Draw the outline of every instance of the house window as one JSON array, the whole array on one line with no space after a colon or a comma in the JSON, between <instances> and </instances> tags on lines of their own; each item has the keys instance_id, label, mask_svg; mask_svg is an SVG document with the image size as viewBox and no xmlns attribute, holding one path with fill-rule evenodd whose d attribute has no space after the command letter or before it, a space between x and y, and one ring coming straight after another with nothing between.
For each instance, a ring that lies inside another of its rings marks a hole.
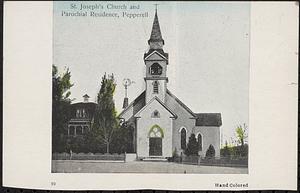
<instances>
[{"instance_id":1,"label":"house window","mask_svg":"<svg viewBox=\"0 0 300 193\"><path fill-rule=\"evenodd\" d=\"M82 112L84 119L86 117L86 113L84 108L82 111Z\"/></svg>"},{"instance_id":2,"label":"house window","mask_svg":"<svg viewBox=\"0 0 300 193\"><path fill-rule=\"evenodd\" d=\"M153 86L153 93L158 94L158 81L154 81Z\"/></svg>"},{"instance_id":3,"label":"house window","mask_svg":"<svg viewBox=\"0 0 300 193\"><path fill-rule=\"evenodd\" d=\"M161 75L162 73L162 67L157 63L155 63L151 65L150 70L150 74L153 75Z\"/></svg>"},{"instance_id":4,"label":"house window","mask_svg":"<svg viewBox=\"0 0 300 193\"><path fill-rule=\"evenodd\" d=\"M152 116L150 117L155 118L159 118L160 117L160 113L156 110L152 113Z\"/></svg>"},{"instance_id":5,"label":"house window","mask_svg":"<svg viewBox=\"0 0 300 193\"><path fill-rule=\"evenodd\" d=\"M199 147L199 151L202 151L202 135L200 133L197 135L198 147Z\"/></svg>"},{"instance_id":6,"label":"house window","mask_svg":"<svg viewBox=\"0 0 300 193\"><path fill-rule=\"evenodd\" d=\"M76 111L76 117L79 118L80 116L80 110L78 108Z\"/></svg>"},{"instance_id":7,"label":"house window","mask_svg":"<svg viewBox=\"0 0 300 193\"><path fill-rule=\"evenodd\" d=\"M88 126L84 126L83 128L83 132L85 132L89 131L89 127Z\"/></svg>"},{"instance_id":8,"label":"house window","mask_svg":"<svg viewBox=\"0 0 300 193\"><path fill-rule=\"evenodd\" d=\"M70 126L69 129L69 135L75 135L75 127L74 126Z\"/></svg>"},{"instance_id":9,"label":"house window","mask_svg":"<svg viewBox=\"0 0 300 193\"><path fill-rule=\"evenodd\" d=\"M83 133L83 128L80 126L76 126L76 135L82 135Z\"/></svg>"},{"instance_id":10,"label":"house window","mask_svg":"<svg viewBox=\"0 0 300 193\"><path fill-rule=\"evenodd\" d=\"M186 149L186 129L184 128L182 128L180 132L181 134L181 149Z\"/></svg>"}]
</instances>

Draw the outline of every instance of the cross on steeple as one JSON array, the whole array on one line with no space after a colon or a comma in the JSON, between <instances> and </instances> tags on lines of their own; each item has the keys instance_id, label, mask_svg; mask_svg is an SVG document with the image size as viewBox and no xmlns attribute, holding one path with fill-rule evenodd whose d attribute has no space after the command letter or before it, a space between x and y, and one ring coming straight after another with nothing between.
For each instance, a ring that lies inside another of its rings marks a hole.
<instances>
[{"instance_id":1,"label":"cross on steeple","mask_svg":"<svg viewBox=\"0 0 300 193\"><path fill-rule=\"evenodd\" d=\"M157 14L157 6L160 4L154 4L155 6L155 11Z\"/></svg>"}]
</instances>

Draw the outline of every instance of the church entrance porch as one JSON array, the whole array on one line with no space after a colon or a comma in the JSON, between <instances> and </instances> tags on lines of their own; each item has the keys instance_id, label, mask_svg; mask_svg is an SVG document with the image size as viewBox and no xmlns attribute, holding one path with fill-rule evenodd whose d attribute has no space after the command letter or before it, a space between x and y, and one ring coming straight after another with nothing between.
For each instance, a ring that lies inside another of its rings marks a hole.
<instances>
[{"instance_id":1,"label":"church entrance porch","mask_svg":"<svg viewBox=\"0 0 300 193\"><path fill-rule=\"evenodd\" d=\"M162 138L157 138L158 137L154 138L149 138L149 156L162 156Z\"/></svg>"}]
</instances>

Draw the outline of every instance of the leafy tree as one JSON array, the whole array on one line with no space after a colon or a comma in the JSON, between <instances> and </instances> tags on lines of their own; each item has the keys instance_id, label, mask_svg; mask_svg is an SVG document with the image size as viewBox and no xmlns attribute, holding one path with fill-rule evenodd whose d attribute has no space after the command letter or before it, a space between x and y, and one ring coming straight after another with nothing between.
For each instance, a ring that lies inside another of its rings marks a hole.
<instances>
[{"instance_id":1,"label":"leafy tree","mask_svg":"<svg viewBox=\"0 0 300 193\"><path fill-rule=\"evenodd\" d=\"M134 131L134 127L130 124L126 122L120 126L120 127L115 130L115 133L112 142L112 146L111 151L114 153L123 153L125 152L130 153L134 153L134 144L133 139Z\"/></svg>"},{"instance_id":2,"label":"leafy tree","mask_svg":"<svg viewBox=\"0 0 300 193\"><path fill-rule=\"evenodd\" d=\"M65 151L66 141L63 136L66 132L67 124L70 118L70 111L71 99L69 99L70 93L71 95L70 89L73 85L70 80L71 76L69 69L68 69L60 75L56 66L54 64L52 67L52 151L55 152L61 152Z\"/></svg>"},{"instance_id":3,"label":"leafy tree","mask_svg":"<svg viewBox=\"0 0 300 193\"><path fill-rule=\"evenodd\" d=\"M187 146L187 147L184 152L187 156L194 155L198 156L199 145L198 144L197 140L195 136L195 134L191 134L190 138L189 136L189 140Z\"/></svg>"},{"instance_id":4,"label":"leafy tree","mask_svg":"<svg viewBox=\"0 0 300 193\"><path fill-rule=\"evenodd\" d=\"M99 142L97 135L98 132L93 130L86 132L84 136L85 152L87 153L91 152L92 153L102 153L106 151L105 144L101 143L101 141Z\"/></svg>"},{"instance_id":5,"label":"leafy tree","mask_svg":"<svg viewBox=\"0 0 300 193\"><path fill-rule=\"evenodd\" d=\"M215 150L213 146L213 145L210 144L210 145L206 152L206 158L209 158L210 159L215 157Z\"/></svg>"},{"instance_id":6,"label":"leafy tree","mask_svg":"<svg viewBox=\"0 0 300 193\"><path fill-rule=\"evenodd\" d=\"M94 123L92 127L93 129L94 134L96 138L95 140L101 144L104 144L106 147L106 153L110 153L110 145L112 141L113 137L113 135L118 126L118 121L117 119L115 106L114 102L113 97L115 90L116 85L115 80L113 74L108 76L107 77L106 74L102 77L101 86L101 87L98 93L97 99L97 103L95 111L94 119Z\"/></svg>"},{"instance_id":7,"label":"leafy tree","mask_svg":"<svg viewBox=\"0 0 300 193\"><path fill-rule=\"evenodd\" d=\"M236 133L238 140L239 144L242 146L244 146L245 142L246 137L247 139L247 133L246 135L247 129L247 127L245 123L242 127L242 125L238 125L236 129Z\"/></svg>"}]
</instances>

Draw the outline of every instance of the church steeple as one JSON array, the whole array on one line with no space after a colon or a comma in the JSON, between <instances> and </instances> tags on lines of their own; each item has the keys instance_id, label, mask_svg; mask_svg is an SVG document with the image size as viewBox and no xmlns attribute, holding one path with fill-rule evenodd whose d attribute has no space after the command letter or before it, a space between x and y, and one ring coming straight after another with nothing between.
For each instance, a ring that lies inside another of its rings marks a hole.
<instances>
[{"instance_id":1,"label":"church steeple","mask_svg":"<svg viewBox=\"0 0 300 193\"><path fill-rule=\"evenodd\" d=\"M153 22L152 29L151 33L150 38L148 41L149 46L150 44L150 49L162 49L162 48L164 44L164 40L163 40L161 32L158 18L157 13L157 9L156 7L154 20Z\"/></svg>"},{"instance_id":2,"label":"church steeple","mask_svg":"<svg viewBox=\"0 0 300 193\"><path fill-rule=\"evenodd\" d=\"M146 67L146 74L145 78L146 88L146 103L150 101L153 97L157 97L163 102L165 102L165 98L167 89L167 84L168 80L167 76L168 54L163 51L164 40L163 40L160 27L157 13L157 9L156 9L150 37L148 41L149 47L150 47L147 53L144 54L144 60Z\"/></svg>"}]
</instances>

